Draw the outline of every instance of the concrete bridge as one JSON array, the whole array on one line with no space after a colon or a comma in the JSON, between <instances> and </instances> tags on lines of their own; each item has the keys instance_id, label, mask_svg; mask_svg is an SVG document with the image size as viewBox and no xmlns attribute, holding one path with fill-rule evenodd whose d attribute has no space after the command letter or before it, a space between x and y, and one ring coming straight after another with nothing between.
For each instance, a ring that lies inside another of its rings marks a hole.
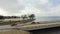
<instances>
[{"instance_id":1,"label":"concrete bridge","mask_svg":"<svg viewBox=\"0 0 60 34\"><path fill-rule=\"evenodd\" d=\"M53 23L46 23L38 24L34 24L24 25L22 26L18 25L13 27L9 25L0 26L0 30L5 30L16 29L27 30L33 30L42 29L49 28L56 27L60 26L60 22L57 22Z\"/></svg>"}]
</instances>

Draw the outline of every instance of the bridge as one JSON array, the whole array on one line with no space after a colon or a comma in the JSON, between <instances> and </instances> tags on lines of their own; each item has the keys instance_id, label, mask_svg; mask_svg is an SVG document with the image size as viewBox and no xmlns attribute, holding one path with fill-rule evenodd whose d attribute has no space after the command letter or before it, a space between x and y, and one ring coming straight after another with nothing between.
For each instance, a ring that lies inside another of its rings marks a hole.
<instances>
[{"instance_id":1,"label":"bridge","mask_svg":"<svg viewBox=\"0 0 60 34\"><path fill-rule=\"evenodd\" d=\"M6 25L0 26L0 30L5 30L16 29L27 30L31 30L42 29L49 28L56 27L60 26L60 22L55 22L57 23L47 23L35 24L24 25L22 26L18 25L13 27L9 25Z\"/></svg>"}]
</instances>

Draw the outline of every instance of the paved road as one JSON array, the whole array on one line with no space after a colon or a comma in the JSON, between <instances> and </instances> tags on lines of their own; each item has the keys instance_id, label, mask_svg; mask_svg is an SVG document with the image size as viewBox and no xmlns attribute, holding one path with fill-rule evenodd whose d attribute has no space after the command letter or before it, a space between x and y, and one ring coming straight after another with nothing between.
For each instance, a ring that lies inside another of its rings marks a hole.
<instances>
[{"instance_id":1,"label":"paved road","mask_svg":"<svg viewBox=\"0 0 60 34\"><path fill-rule=\"evenodd\" d=\"M23 28L22 29L26 28L25 29L27 28L27 30L37 29L41 29L46 28L55 27L60 26L60 22L56 22L58 23L51 23L39 24L34 24L22 26Z\"/></svg>"},{"instance_id":2,"label":"paved road","mask_svg":"<svg viewBox=\"0 0 60 34\"><path fill-rule=\"evenodd\" d=\"M41 30L43 28L53 27L60 26L60 22L56 22L58 23L51 23L39 24L33 24L20 26L20 24L18 24L18 25L13 27L10 25L6 25L0 26L0 29L4 29L15 28L22 28L20 29L29 28L34 28L35 26L35 28L39 26Z\"/></svg>"},{"instance_id":3,"label":"paved road","mask_svg":"<svg viewBox=\"0 0 60 34\"><path fill-rule=\"evenodd\" d=\"M6 25L0 26L0 29L7 29L11 28L20 27L29 27L40 26L42 28L43 27L54 26L54 27L58 25L59 26L60 26L60 22L56 22L58 23L52 23L40 24L33 24L21 26L20 25L19 23L17 26L11 27L10 25ZM44 29L36 30L30 31L34 34L60 34L60 27L57 27L55 28ZM3 30L0 30L1 31ZM5 30L5 31L6 31L7 30Z\"/></svg>"}]
</instances>

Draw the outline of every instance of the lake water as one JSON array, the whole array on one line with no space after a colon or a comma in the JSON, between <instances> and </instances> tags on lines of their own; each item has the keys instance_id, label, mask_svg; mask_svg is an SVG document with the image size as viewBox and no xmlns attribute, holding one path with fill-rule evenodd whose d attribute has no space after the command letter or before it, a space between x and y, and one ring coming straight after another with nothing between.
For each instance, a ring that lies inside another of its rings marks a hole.
<instances>
[{"instance_id":1,"label":"lake water","mask_svg":"<svg viewBox=\"0 0 60 34\"><path fill-rule=\"evenodd\" d=\"M60 16L46 16L42 17L36 17L38 18L34 21L49 21L56 20L60 20Z\"/></svg>"}]
</instances>

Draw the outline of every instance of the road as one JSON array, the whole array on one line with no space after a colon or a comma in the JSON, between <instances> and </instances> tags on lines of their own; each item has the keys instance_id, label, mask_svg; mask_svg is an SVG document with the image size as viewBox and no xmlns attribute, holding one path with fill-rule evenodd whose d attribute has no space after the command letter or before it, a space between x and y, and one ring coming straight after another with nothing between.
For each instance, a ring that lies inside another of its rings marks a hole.
<instances>
[{"instance_id":1,"label":"road","mask_svg":"<svg viewBox=\"0 0 60 34\"><path fill-rule=\"evenodd\" d=\"M22 26L21 30L22 29L29 30L37 29L41 29L48 28L60 26L60 22L55 22L57 23L50 23L38 24L33 24Z\"/></svg>"},{"instance_id":2,"label":"road","mask_svg":"<svg viewBox=\"0 0 60 34\"><path fill-rule=\"evenodd\" d=\"M25 28L35 28L33 27L37 28L35 27L41 27L39 29L45 28L54 27L60 26L60 22L55 22L57 23L50 23L38 24L33 24L25 25L21 26L19 23L17 26L13 26L13 27L10 25L6 25L0 26L0 30L3 29L7 29L18 28L24 29Z\"/></svg>"},{"instance_id":3,"label":"road","mask_svg":"<svg viewBox=\"0 0 60 34\"><path fill-rule=\"evenodd\" d=\"M0 33L1 31L8 31L9 29L12 29L12 28L18 28L19 27L19 28L22 27L22 28L26 28L26 27L32 28L32 27L40 26L40 28L44 28L44 27L46 28L51 26L51 27L53 26L53 27L60 26L60 22L56 22L56 23L44 23L44 24L30 24L30 25L23 25L23 26L20 26L20 24L17 25L18 25L13 27L11 25L2 25L2 26L0 26ZM57 28L41 29L40 30L34 30L30 32L34 34L60 34L60 27ZM1 29L4 29L4 30L1 30ZM5 29L8 29L8 30L5 30Z\"/></svg>"}]
</instances>

